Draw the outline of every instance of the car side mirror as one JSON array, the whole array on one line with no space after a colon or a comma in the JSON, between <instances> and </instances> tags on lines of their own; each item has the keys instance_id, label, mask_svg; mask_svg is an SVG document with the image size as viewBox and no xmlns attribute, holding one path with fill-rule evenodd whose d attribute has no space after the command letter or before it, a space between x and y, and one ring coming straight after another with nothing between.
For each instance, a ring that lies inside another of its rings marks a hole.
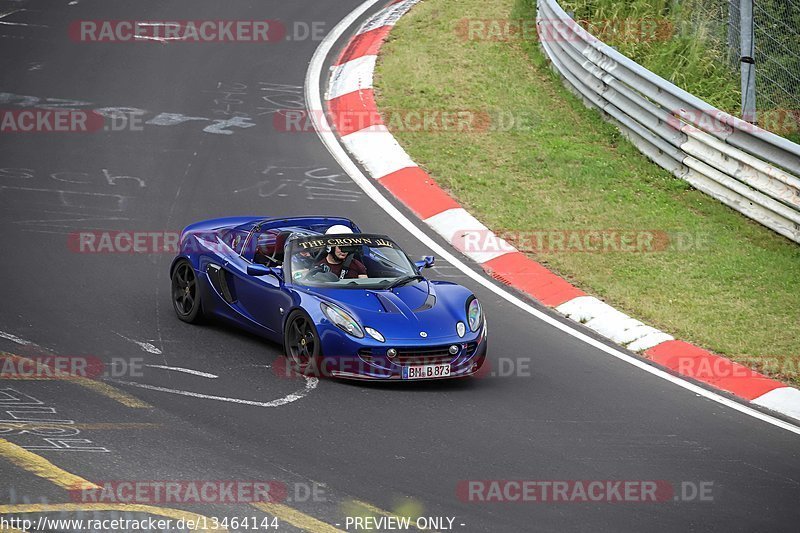
<instances>
[{"instance_id":1,"label":"car side mirror","mask_svg":"<svg viewBox=\"0 0 800 533\"><path fill-rule=\"evenodd\" d=\"M418 270L424 269L425 268L429 268L433 266L435 262L435 256L425 256L420 260L414 263Z\"/></svg>"},{"instance_id":2,"label":"car side mirror","mask_svg":"<svg viewBox=\"0 0 800 533\"><path fill-rule=\"evenodd\" d=\"M283 272L281 267L269 267L264 265L258 264L252 264L247 266L247 274L251 276L259 277L269 275L271 275L278 279L281 283L283 280Z\"/></svg>"}]
</instances>

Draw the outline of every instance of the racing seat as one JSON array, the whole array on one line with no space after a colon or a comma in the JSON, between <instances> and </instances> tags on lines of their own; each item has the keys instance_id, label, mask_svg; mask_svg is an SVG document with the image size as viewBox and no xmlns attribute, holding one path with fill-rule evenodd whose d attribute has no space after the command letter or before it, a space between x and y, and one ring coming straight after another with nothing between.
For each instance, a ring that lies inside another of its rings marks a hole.
<instances>
[{"instance_id":1,"label":"racing seat","mask_svg":"<svg viewBox=\"0 0 800 533\"><path fill-rule=\"evenodd\" d=\"M272 233L264 233L258 236L258 240L254 257L254 262L270 266L278 266L282 265L284 258L284 250L286 241L292 231L282 231L276 234Z\"/></svg>"}]
</instances>

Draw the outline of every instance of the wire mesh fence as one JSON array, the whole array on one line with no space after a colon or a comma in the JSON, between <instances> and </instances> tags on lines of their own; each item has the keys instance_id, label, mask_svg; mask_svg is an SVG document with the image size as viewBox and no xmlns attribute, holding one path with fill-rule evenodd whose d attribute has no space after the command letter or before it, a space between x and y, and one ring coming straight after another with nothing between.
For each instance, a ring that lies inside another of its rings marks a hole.
<instances>
[{"instance_id":1,"label":"wire mesh fence","mask_svg":"<svg viewBox=\"0 0 800 533\"><path fill-rule=\"evenodd\" d=\"M756 97L756 111L784 109L796 112L800 109L800 0L754 0L753 5L753 32ZM741 56L741 40L742 34L740 0L726 0L728 29L727 34L728 59L733 67L738 69Z\"/></svg>"},{"instance_id":2,"label":"wire mesh fence","mask_svg":"<svg viewBox=\"0 0 800 533\"><path fill-rule=\"evenodd\" d=\"M588 30L619 51L657 74L718 108L800 144L800 0L559 0L560 4ZM644 29L656 27L658 31L648 33ZM629 28L644 30L629 32L620 30Z\"/></svg>"}]
</instances>

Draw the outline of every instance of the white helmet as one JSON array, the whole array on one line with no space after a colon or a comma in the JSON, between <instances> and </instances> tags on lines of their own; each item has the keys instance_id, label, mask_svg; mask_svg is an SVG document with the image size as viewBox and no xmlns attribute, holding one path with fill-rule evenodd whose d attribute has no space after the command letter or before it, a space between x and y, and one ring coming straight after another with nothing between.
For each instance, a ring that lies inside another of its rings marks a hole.
<instances>
[{"instance_id":1,"label":"white helmet","mask_svg":"<svg viewBox=\"0 0 800 533\"><path fill-rule=\"evenodd\" d=\"M353 233L352 229L344 225L337 224L330 227L326 230L325 235L344 234L351 234Z\"/></svg>"}]
</instances>

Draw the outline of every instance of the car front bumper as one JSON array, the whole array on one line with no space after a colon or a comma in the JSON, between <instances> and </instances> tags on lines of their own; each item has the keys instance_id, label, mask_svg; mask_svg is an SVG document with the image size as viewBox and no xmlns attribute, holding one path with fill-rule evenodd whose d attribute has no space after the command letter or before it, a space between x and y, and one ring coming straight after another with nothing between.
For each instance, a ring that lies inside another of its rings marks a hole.
<instances>
[{"instance_id":1,"label":"car front bumper","mask_svg":"<svg viewBox=\"0 0 800 533\"><path fill-rule=\"evenodd\" d=\"M325 353L314 362L314 374L323 377L331 377L343 379L378 381L415 381L449 379L471 376L479 371L486 358L488 342L487 337L488 329L485 322L477 332L471 333L463 338L458 337L433 339L426 342L420 341L388 340L383 343L369 339L354 339L341 335L337 335L335 350L330 350L331 342L322 342L326 348ZM445 375L409 379L404 376L404 368L424 365L449 365L449 373ZM398 352L393 358L386 354L391 347ZM450 351L451 347L457 347L457 353ZM336 353L341 355L326 355L330 353Z\"/></svg>"}]
</instances>

